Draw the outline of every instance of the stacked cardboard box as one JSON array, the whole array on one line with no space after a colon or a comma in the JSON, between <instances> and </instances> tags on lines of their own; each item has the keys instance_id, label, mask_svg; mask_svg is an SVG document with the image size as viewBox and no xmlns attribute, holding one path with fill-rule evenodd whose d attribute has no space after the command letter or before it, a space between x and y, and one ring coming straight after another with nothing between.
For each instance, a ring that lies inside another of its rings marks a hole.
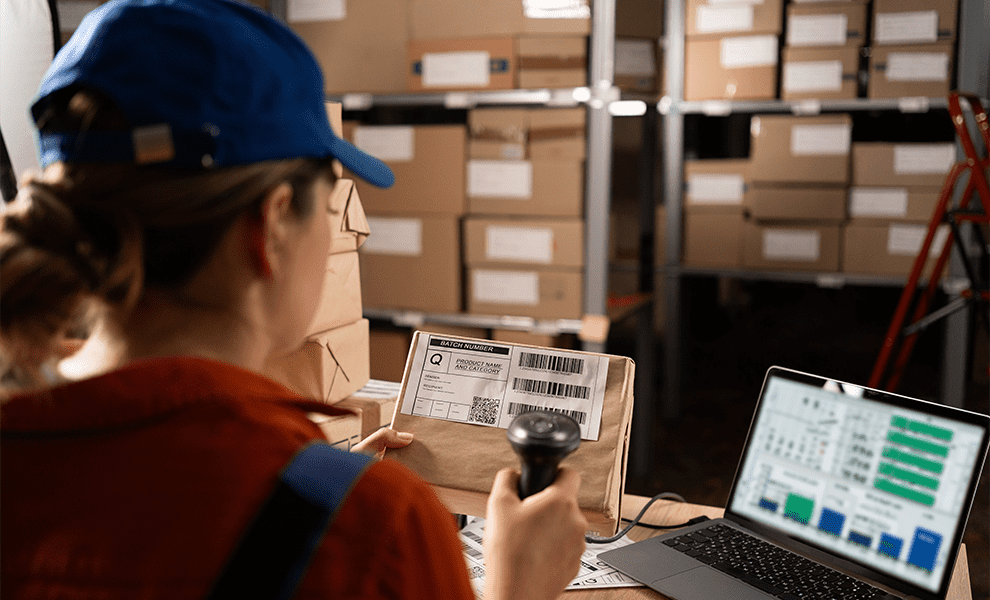
<instances>
[{"instance_id":1,"label":"stacked cardboard box","mask_svg":"<svg viewBox=\"0 0 990 600\"><path fill-rule=\"evenodd\" d=\"M942 183L955 161L956 153L955 144L945 143L903 144L887 143L858 143L853 145L852 187L849 196L849 214L851 219L844 231L844 257L843 270L847 272L886 275L907 275L927 233L927 226L938 200ZM938 256L947 233L943 224L938 230L931 255Z\"/></svg>"},{"instance_id":2,"label":"stacked cardboard box","mask_svg":"<svg viewBox=\"0 0 990 600\"><path fill-rule=\"evenodd\" d=\"M781 98L786 99L845 99L857 97L859 68L862 48L865 42L867 26L867 6L865 0L849 0L838 2L824 2L789 4L787 8L786 46L783 52L783 67L781 81Z\"/></svg>"},{"instance_id":3,"label":"stacked cardboard box","mask_svg":"<svg viewBox=\"0 0 990 600\"><path fill-rule=\"evenodd\" d=\"M850 177L851 119L846 113L811 117L773 116L754 116L751 124L752 146L749 175L754 185L746 193L745 204L749 217L744 234L743 265L748 268L811 271L838 271L840 267L840 228L846 217L846 197Z\"/></svg>"},{"instance_id":4,"label":"stacked cardboard box","mask_svg":"<svg viewBox=\"0 0 990 600\"><path fill-rule=\"evenodd\" d=\"M362 199L368 214L368 223L375 234L361 247L362 292L365 305L373 308L404 309L432 312L461 312L460 219L465 210L463 165L466 151L466 128L462 125L399 126L369 126L347 123L343 134L359 148L387 163L396 175L396 184L387 190L365 185Z\"/></svg>"},{"instance_id":5,"label":"stacked cardboard box","mask_svg":"<svg viewBox=\"0 0 990 600\"><path fill-rule=\"evenodd\" d=\"M692 267L717 268L738 268L742 266L742 241L744 217L744 198L747 190L749 159L718 160L686 160L684 168L683 264Z\"/></svg>"},{"instance_id":6,"label":"stacked cardboard box","mask_svg":"<svg viewBox=\"0 0 990 600\"><path fill-rule=\"evenodd\" d=\"M686 35L684 95L686 100L728 99L774 99L777 92L779 37L782 29L783 13L783 0L768 0L756 4L749 2L727 3L714 0L687 0L685 10Z\"/></svg>"},{"instance_id":7,"label":"stacked cardboard box","mask_svg":"<svg viewBox=\"0 0 990 600\"><path fill-rule=\"evenodd\" d=\"M266 366L266 375L300 394L334 404L363 386L369 380L369 323L363 318L358 250L368 236L369 228L354 182L347 179L339 179L326 203L326 218L330 220L331 241L328 253L323 292L303 347L285 356L274 359ZM342 132L341 105L329 102L327 108L335 131Z\"/></svg>"},{"instance_id":8,"label":"stacked cardboard box","mask_svg":"<svg viewBox=\"0 0 990 600\"><path fill-rule=\"evenodd\" d=\"M578 109L476 109L469 113L470 140L467 179L468 216L464 223L464 258L467 269L467 310L477 314L528 316L536 318L580 318L582 313L584 249L583 194L585 146L585 110Z\"/></svg>"},{"instance_id":9,"label":"stacked cardboard box","mask_svg":"<svg viewBox=\"0 0 990 600\"><path fill-rule=\"evenodd\" d=\"M945 97L951 89L958 5L956 0L873 0L873 43L871 51L868 94L870 98L911 97Z\"/></svg>"}]
</instances>

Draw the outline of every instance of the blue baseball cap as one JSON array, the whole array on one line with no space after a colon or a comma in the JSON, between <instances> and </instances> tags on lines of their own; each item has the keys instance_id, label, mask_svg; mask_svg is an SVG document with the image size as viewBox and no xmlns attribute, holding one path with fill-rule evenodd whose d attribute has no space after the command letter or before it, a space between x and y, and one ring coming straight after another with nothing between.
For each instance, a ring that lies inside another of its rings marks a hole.
<instances>
[{"instance_id":1,"label":"blue baseball cap","mask_svg":"<svg viewBox=\"0 0 990 600\"><path fill-rule=\"evenodd\" d=\"M44 113L53 92L80 85L105 93L126 116L133 129L126 131L38 132L42 165L56 162L127 162L185 167L213 168L300 157L336 158L357 176L379 187L390 187L395 177L386 165L334 134L326 111L322 71L307 46L282 23L254 7L232 0L114 0L90 12L47 70L31 112L36 123Z\"/></svg>"}]
</instances>

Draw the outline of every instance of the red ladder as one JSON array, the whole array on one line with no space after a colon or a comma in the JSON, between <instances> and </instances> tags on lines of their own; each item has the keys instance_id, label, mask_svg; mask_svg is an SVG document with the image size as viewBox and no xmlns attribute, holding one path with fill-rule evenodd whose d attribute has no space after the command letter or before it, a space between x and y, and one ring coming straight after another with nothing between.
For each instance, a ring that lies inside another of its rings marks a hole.
<instances>
[{"instance_id":1,"label":"red ladder","mask_svg":"<svg viewBox=\"0 0 990 600\"><path fill-rule=\"evenodd\" d=\"M966 159L954 164L947 176L936 207L928 225L927 234L905 285L868 384L871 387L895 391L916 341L917 333L935 321L966 307L971 303L986 303L990 298L986 276L977 272L961 238L960 225L965 222L972 223L974 234L980 242L980 252L985 262L987 258L987 245L978 224L990 222L990 187L986 173L990 164L990 124L980 99L976 95L954 91L948 97L948 111ZM961 255L970 287L962 291L958 298L926 316L928 309L951 253L954 241ZM949 223L950 229L925 288L919 293L919 281L930 256L936 230L942 223ZM966 121L961 100L967 101L983 141L983 151L988 156L981 158ZM957 186L965 174L969 175L964 192L956 209L950 208ZM898 342L901 346L885 386L882 381ZM983 209L969 209L970 201L978 193ZM913 303L914 307L911 324L905 327L904 322Z\"/></svg>"}]
</instances>

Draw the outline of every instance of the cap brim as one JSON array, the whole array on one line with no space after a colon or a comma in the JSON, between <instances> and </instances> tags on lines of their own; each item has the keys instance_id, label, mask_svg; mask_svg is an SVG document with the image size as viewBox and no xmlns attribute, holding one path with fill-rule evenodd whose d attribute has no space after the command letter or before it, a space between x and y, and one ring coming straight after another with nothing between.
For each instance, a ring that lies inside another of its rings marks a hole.
<instances>
[{"instance_id":1,"label":"cap brim","mask_svg":"<svg viewBox=\"0 0 990 600\"><path fill-rule=\"evenodd\" d=\"M380 188L389 188L394 184L395 178L393 173L387 165L378 159L360 150L345 140L334 136L329 142L331 155L336 158L349 170L362 179Z\"/></svg>"}]
</instances>

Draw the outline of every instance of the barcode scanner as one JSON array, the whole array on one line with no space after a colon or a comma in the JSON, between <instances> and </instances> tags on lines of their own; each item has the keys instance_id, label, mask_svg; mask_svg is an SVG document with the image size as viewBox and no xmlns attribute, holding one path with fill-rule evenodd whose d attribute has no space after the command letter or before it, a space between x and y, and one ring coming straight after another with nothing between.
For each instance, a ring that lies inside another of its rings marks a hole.
<instances>
[{"instance_id":1,"label":"barcode scanner","mask_svg":"<svg viewBox=\"0 0 990 600\"><path fill-rule=\"evenodd\" d=\"M507 435L509 442L521 460L521 473L518 488L520 498L523 499L544 489L555 480L559 463L579 446L581 437L578 423L572 418L563 414L545 411L531 411L516 416L507 428Z\"/></svg>"}]
</instances>

